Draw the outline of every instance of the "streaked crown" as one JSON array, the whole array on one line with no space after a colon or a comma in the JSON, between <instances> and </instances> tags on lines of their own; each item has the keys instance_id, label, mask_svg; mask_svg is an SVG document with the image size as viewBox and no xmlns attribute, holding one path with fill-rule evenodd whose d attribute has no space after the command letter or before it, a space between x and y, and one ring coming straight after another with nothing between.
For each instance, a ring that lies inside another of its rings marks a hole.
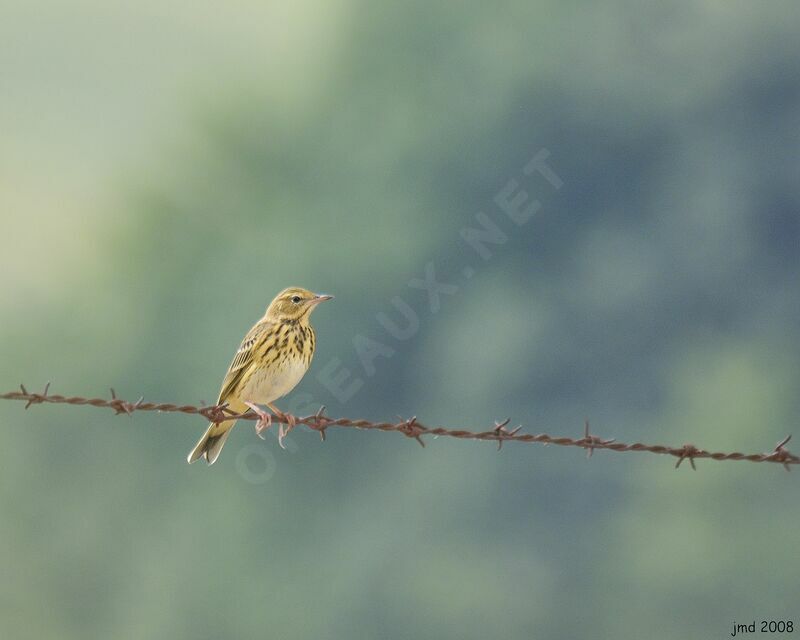
<instances>
[{"instance_id":1,"label":"streaked crown","mask_svg":"<svg viewBox=\"0 0 800 640\"><path fill-rule=\"evenodd\" d=\"M274 321L299 321L307 318L320 302L332 299L333 296L322 294L316 294L308 290L297 287L290 287L280 292L270 304L264 317Z\"/></svg>"}]
</instances>

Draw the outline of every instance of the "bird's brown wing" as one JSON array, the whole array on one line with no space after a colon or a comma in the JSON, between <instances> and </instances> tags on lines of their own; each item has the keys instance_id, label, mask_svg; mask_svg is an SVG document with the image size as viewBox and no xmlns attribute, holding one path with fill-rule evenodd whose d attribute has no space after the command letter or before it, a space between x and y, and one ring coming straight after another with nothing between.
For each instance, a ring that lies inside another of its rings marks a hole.
<instances>
[{"instance_id":1,"label":"bird's brown wing","mask_svg":"<svg viewBox=\"0 0 800 640\"><path fill-rule=\"evenodd\" d=\"M272 333L273 323L263 320L253 326L245 337L236 353L223 381L222 386L217 404L224 403L237 388L254 362L254 357Z\"/></svg>"}]
</instances>

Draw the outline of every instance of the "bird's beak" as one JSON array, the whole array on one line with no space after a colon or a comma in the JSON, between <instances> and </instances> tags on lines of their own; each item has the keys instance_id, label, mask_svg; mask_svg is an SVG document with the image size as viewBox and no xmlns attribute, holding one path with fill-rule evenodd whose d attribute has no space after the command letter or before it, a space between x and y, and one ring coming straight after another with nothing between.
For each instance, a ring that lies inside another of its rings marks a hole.
<instances>
[{"instance_id":1,"label":"bird's beak","mask_svg":"<svg viewBox=\"0 0 800 640\"><path fill-rule=\"evenodd\" d=\"M325 301L332 300L335 296L324 294L318 294L308 302L311 306L315 306L320 303Z\"/></svg>"}]
</instances>

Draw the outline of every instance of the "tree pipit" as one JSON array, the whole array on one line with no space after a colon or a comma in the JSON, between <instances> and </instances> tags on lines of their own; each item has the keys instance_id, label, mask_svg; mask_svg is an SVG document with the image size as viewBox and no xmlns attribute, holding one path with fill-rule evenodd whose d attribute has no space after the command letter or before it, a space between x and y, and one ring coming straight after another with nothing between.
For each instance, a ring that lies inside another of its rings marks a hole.
<instances>
[{"instance_id":1,"label":"tree pipit","mask_svg":"<svg viewBox=\"0 0 800 640\"><path fill-rule=\"evenodd\" d=\"M272 403L290 392L299 382L309 368L315 349L315 334L310 322L310 315L320 302L331 300L333 296L315 294L305 289L292 287L280 292L268 307L265 314L245 336L225 376L217 404L227 403L229 409L242 415L248 407L259 416L255 432L263 438L262 433L272 425L272 416L257 405L265 403L281 420L290 423L286 426L280 424L279 441L282 448L284 436L294 427L293 421L278 410ZM209 465L214 463L236 421L231 420L218 423L212 423L187 458L189 464L203 457Z\"/></svg>"}]
</instances>

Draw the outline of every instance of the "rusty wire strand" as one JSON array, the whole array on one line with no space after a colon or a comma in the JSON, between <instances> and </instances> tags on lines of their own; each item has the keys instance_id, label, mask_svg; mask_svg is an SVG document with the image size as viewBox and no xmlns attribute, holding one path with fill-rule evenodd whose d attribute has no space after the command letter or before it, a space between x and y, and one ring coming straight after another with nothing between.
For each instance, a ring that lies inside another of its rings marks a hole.
<instances>
[{"instance_id":1,"label":"rusty wire strand","mask_svg":"<svg viewBox=\"0 0 800 640\"><path fill-rule=\"evenodd\" d=\"M585 449L589 458L595 450L606 450L618 452L646 452L677 457L676 469L687 459L694 470L695 460L704 458L720 461L728 460L778 463L789 471L792 465L800 464L800 457L791 453L786 447L791 438L791 434L777 444L772 451L766 453L712 452L687 444L677 447L637 443L627 444L611 439L603 439L590 433L587 419L582 438L559 437L546 434L533 434L521 433L521 425L509 430L510 418L498 423L486 431L475 431L425 426L414 417L394 423L344 418L331 418L324 415L324 405L317 413L303 417L284 414L274 416L273 421L278 423L304 425L318 432L324 442L327 428L337 427L399 432L415 440L424 447L423 436L442 436L462 439L497 442L499 451L504 442L536 443L578 447ZM34 404L50 403L110 408L117 414L131 415L137 411L173 412L200 415L211 422L220 422L231 419L256 420L257 416L251 412L236 414L226 404L207 406L184 405L146 402L142 396L135 403L118 398L113 388L109 399L49 394L50 382L41 394L29 392L23 384L18 391L0 394L0 399L26 401L25 410Z\"/></svg>"}]
</instances>

